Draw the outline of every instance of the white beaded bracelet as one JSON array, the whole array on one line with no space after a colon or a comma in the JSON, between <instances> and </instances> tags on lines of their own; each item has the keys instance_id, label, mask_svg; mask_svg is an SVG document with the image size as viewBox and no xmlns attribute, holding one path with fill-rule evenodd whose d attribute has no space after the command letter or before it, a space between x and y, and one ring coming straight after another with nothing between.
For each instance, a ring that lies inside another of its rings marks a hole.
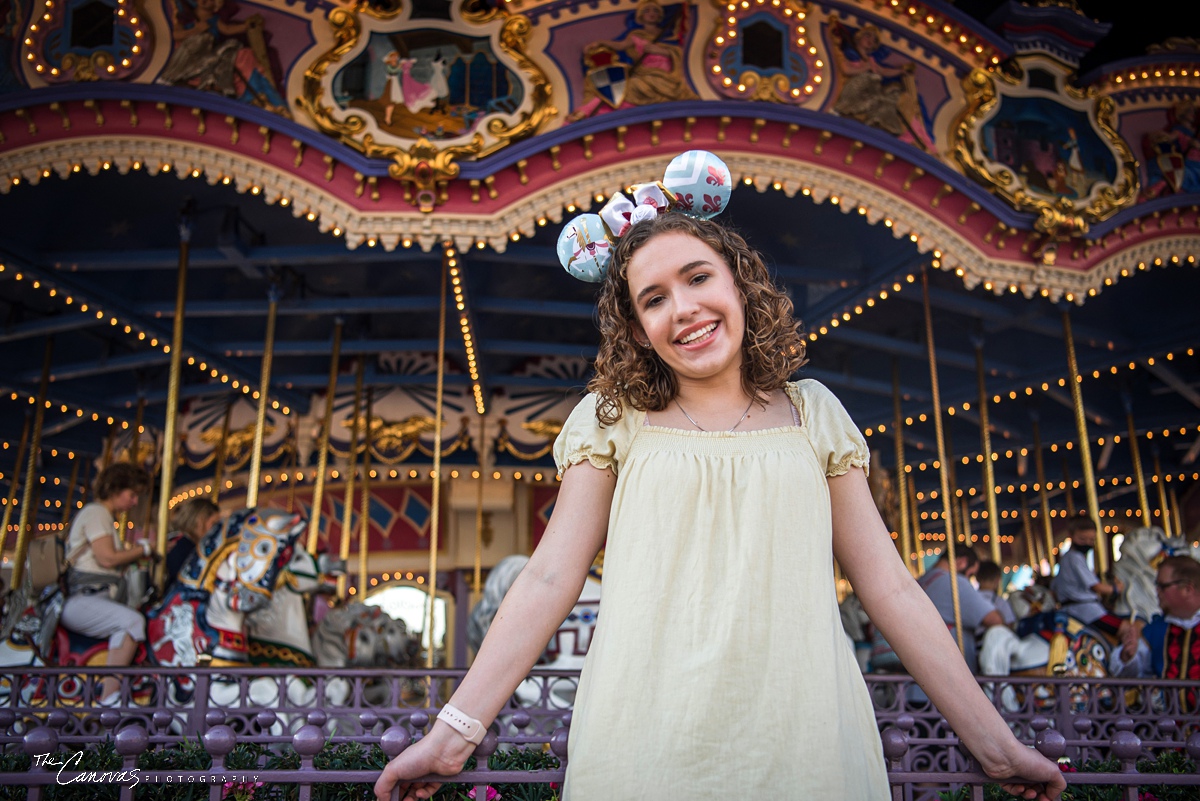
<instances>
[{"instance_id":1,"label":"white beaded bracelet","mask_svg":"<svg viewBox=\"0 0 1200 801\"><path fill-rule=\"evenodd\" d=\"M477 745L482 741L486 730L480 721L470 717L455 707L447 703L443 707L437 716L437 720L442 720L462 735L469 743Z\"/></svg>"}]
</instances>

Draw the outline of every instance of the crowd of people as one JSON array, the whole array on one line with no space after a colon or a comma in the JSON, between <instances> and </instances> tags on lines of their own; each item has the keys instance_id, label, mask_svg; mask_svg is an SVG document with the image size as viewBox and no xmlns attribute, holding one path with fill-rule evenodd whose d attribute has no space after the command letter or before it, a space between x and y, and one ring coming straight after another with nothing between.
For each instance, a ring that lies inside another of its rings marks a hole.
<instances>
[{"instance_id":1,"label":"crowd of people","mask_svg":"<svg viewBox=\"0 0 1200 801\"><path fill-rule=\"evenodd\" d=\"M1014 629L1019 636L1054 632L1056 615L1064 614L1108 636L1114 644L1107 668L1109 675L1130 678L1178 678L1200 680L1200 637L1193 636L1200 622L1200 562L1187 555L1166 556L1158 563L1155 587L1161 612L1147 619L1136 613L1124 619L1113 613L1114 600L1126 589L1120 579L1099 577L1087 558L1095 546L1097 531L1089 517L1081 516L1070 519L1065 530L1072 544L1059 556L1057 573L1051 578L1037 577L1052 593L1058 605L1019 620L1002 588L1004 572L995 562L981 560L973 549L961 544L957 550L955 572L958 594L958 619L961 623L963 657L973 672L979 673L977 650L989 629L998 625ZM948 551L918 580L952 634L957 628ZM905 670L881 634L875 630L872 643L872 670L895 673Z\"/></svg>"}]
</instances>

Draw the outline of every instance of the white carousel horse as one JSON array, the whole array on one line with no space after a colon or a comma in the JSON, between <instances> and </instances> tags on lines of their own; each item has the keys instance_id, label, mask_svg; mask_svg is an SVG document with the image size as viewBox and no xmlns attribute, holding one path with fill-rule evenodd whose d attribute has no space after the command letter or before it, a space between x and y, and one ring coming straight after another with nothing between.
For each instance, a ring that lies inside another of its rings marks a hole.
<instances>
[{"instance_id":1,"label":"white carousel horse","mask_svg":"<svg viewBox=\"0 0 1200 801\"><path fill-rule=\"evenodd\" d=\"M582 668L598 618L600 600L602 560L600 555L589 573L578 600L549 643L536 667L557 670L578 670ZM468 628L468 643L476 651L487 632L504 596L530 558L522 555L514 555L502 559L491 571L484 587L483 598L471 612ZM573 705L576 686L574 682L557 681L550 684L544 691L542 683L535 679L527 679L517 688L516 696L524 704L537 704L546 692L547 701L561 708L568 708Z\"/></svg>"},{"instance_id":2,"label":"white carousel horse","mask_svg":"<svg viewBox=\"0 0 1200 801\"><path fill-rule=\"evenodd\" d=\"M305 596L314 593L335 591L328 581L329 576L345 574L345 562L325 554L315 557L302 547L296 547L290 562L280 574L270 604L246 619L250 664L277 667L313 667L317 665L310 634ZM316 701L316 694L310 683L289 675L286 682L288 702L295 706L310 706Z\"/></svg>"},{"instance_id":3,"label":"white carousel horse","mask_svg":"<svg viewBox=\"0 0 1200 801\"><path fill-rule=\"evenodd\" d=\"M415 667L419 650L416 642L408 633L405 623L390 616L380 608L356 602L330 609L312 634L314 655L319 666L325 668L368 667ZM351 688L346 680L335 676L326 683L326 696L330 704L341 705L348 699ZM389 701L378 696L379 687L373 692L368 688L367 702Z\"/></svg>"},{"instance_id":4,"label":"white carousel horse","mask_svg":"<svg viewBox=\"0 0 1200 801\"><path fill-rule=\"evenodd\" d=\"M279 576L293 560L298 539L306 532L307 522L302 516L275 510L246 509L234 513L205 536L180 570L180 575L159 606L147 612L147 643L155 661L160 665L193 667L203 659L213 666L237 666L250 664L246 624L248 617L270 607ZM254 705L268 705L278 693L273 682L267 679L251 681L247 700ZM239 703L237 684L212 681L209 700L220 707ZM190 699L183 693L174 701L186 704Z\"/></svg>"}]
</instances>

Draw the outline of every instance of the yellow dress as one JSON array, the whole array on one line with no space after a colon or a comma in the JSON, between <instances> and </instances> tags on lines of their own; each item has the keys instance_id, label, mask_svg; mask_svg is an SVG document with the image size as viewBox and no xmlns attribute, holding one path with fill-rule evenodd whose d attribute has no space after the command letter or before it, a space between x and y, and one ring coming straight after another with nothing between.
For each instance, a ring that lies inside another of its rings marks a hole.
<instances>
[{"instance_id":1,"label":"yellow dress","mask_svg":"<svg viewBox=\"0 0 1200 801\"><path fill-rule=\"evenodd\" d=\"M595 419L595 396L589 395L575 408L554 446L559 470L584 460L617 473L617 482L610 515L599 617L578 689L570 733L564 800L781 798L871 801L890 797L881 746L867 689L839 620L832 567L831 518L826 478L868 463L867 446L838 400L822 384L807 379L786 386L803 425L733 433L689 431L646 425L646 413L628 409L615 426L601 427Z\"/></svg>"}]
</instances>

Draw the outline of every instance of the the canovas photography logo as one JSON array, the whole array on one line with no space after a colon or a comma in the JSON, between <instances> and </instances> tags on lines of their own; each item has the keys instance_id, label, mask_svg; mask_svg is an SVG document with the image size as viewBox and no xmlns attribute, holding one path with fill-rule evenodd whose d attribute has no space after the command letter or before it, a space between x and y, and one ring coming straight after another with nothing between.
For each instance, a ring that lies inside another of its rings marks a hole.
<instances>
[{"instance_id":1,"label":"the canovas photography logo","mask_svg":"<svg viewBox=\"0 0 1200 801\"><path fill-rule=\"evenodd\" d=\"M102 771L92 770L80 770L83 752L79 751L72 754L50 753L35 754L32 758L33 767L56 772L56 782L60 785L83 784L116 784L133 789L141 783L174 784L219 784L225 786L225 797L249 798L255 789L262 786L257 775L237 773L176 773L157 771L145 776L140 768Z\"/></svg>"},{"instance_id":2,"label":"the canovas photography logo","mask_svg":"<svg viewBox=\"0 0 1200 801\"><path fill-rule=\"evenodd\" d=\"M69 755L45 753L33 755L32 762L34 767L57 771L56 782L61 785L78 784L115 784L128 785L131 790L140 783L139 768L115 771L78 771L84 752L78 751Z\"/></svg>"}]
</instances>

